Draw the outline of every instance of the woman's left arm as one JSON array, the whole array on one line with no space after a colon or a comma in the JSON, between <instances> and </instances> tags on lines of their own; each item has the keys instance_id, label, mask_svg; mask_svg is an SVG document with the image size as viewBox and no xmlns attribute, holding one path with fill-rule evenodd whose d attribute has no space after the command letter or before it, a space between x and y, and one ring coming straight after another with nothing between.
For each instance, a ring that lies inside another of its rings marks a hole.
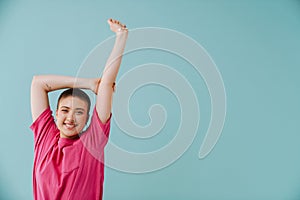
<instances>
[{"instance_id":1,"label":"woman's left arm","mask_svg":"<svg viewBox=\"0 0 300 200\"><path fill-rule=\"evenodd\" d=\"M97 92L96 105L96 109L100 120L104 124L109 118L111 113L112 105L112 98L114 90L114 86L115 82L120 66L122 58L122 55L124 51L128 34L128 30L127 30L125 25L121 24L119 21L110 19L109 18L108 22L112 31L116 33L116 37L114 46L108 59L101 78L101 82L99 84Z\"/></svg>"}]
</instances>

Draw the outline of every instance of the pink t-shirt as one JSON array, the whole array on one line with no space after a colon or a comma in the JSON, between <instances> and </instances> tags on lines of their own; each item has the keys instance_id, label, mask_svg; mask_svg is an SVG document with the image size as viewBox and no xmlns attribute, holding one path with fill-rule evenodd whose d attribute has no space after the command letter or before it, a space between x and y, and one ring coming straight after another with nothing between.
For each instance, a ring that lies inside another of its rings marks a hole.
<instances>
[{"instance_id":1,"label":"pink t-shirt","mask_svg":"<svg viewBox=\"0 0 300 200\"><path fill-rule=\"evenodd\" d=\"M36 120L30 127L34 133L34 155L33 178L33 185L34 199L39 200L78 200L101 200L103 192L104 168L104 148L108 140L110 128L110 118L104 125L99 119L95 107L94 109L90 125L86 131L77 139L60 138L59 131L55 123L50 108L47 108Z\"/></svg>"}]
</instances>

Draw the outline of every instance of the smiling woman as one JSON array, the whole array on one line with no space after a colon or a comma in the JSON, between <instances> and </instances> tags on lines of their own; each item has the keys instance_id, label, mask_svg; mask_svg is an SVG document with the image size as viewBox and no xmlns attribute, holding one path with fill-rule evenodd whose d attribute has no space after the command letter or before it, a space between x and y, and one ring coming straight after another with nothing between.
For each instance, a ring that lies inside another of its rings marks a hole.
<instances>
[{"instance_id":1,"label":"smiling woman","mask_svg":"<svg viewBox=\"0 0 300 200\"><path fill-rule=\"evenodd\" d=\"M97 200L102 199L104 174L104 162L103 152L109 137L112 102L112 97L114 90L114 84L120 65L127 38L128 32L125 25L116 20L109 19L108 22L112 31L116 33L116 41L108 60L101 78L82 78L63 76L50 75L34 76L31 86L31 106L33 122L31 128L34 133L34 156L33 181L34 199L82 199ZM56 112L56 124L49 105L48 93L57 90L67 88L60 96L58 100ZM90 126L84 130L89 118L89 112L91 104L89 96L80 89L87 89L92 91L97 95L95 108L93 110ZM90 145L89 147L97 150L97 155L92 155L86 147L86 143Z\"/></svg>"},{"instance_id":2,"label":"smiling woman","mask_svg":"<svg viewBox=\"0 0 300 200\"><path fill-rule=\"evenodd\" d=\"M58 100L57 110L56 112L57 126L60 131L60 138L71 138L78 137L78 134L82 133L83 129L88 121L88 115L90 107L90 100L87 94L79 89L75 89L71 88L63 92L60 96Z\"/></svg>"}]
</instances>

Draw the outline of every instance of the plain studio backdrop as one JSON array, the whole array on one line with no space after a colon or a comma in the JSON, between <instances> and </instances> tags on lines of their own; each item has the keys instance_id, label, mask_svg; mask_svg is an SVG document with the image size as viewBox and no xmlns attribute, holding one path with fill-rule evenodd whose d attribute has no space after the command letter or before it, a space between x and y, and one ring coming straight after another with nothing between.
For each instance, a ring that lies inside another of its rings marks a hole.
<instances>
[{"instance_id":1,"label":"plain studio backdrop","mask_svg":"<svg viewBox=\"0 0 300 200\"><path fill-rule=\"evenodd\" d=\"M174 30L184 34L203 46L214 61L223 79L227 98L227 108L225 124L221 137L212 152L202 160L198 158L199 150L210 121L210 97L202 77L197 74L191 65L178 56L164 51L146 49L130 53L124 56L118 80L126 73L137 66L147 63L161 63L175 69L189 81L197 97L201 116L196 137L186 152L175 162L164 168L150 173L132 174L106 167L105 175L104 200L127 199L145 200L150 199L177 200L254 200L295 200L300 199L300 134L299 128L300 114L300 38L300 0L241 0L145 1L105 1L87 0L40 1L0 0L0 46L1 94L0 98L1 112L0 171L0 199L32 199L33 134L29 128L31 124L30 103L30 85L33 74L56 74L76 76L83 61L97 45L112 35L106 22L109 17L118 19L128 25L129 29L148 27L160 27ZM180 103L174 94L166 87L156 84L150 84L136 90L127 106L132 119L137 125L146 126L149 122L148 109L155 104L160 104L164 107L167 119L165 124L157 135L147 139L135 138L127 135L114 119L119 115L114 109L110 141L128 151L145 153L157 150L170 142L175 136L181 120L196 120L191 118L180 119ZM54 109L58 91L50 95L52 109Z\"/></svg>"}]
</instances>

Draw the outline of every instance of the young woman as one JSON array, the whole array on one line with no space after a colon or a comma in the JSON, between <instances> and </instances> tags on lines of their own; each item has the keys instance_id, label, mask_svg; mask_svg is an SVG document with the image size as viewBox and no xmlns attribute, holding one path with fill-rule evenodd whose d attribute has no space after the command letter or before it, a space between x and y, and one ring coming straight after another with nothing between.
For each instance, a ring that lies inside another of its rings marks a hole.
<instances>
[{"instance_id":1,"label":"young woman","mask_svg":"<svg viewBox=\"0 0 300 200\"><path fill-rule=\"evenodd\" d=\"M34 155L33 178L33 185L34 199L43 200L48 200L52 199L59 200L85 200L97 200L102 199L103 189L104 168L103 159L103 151L109 137L112 102L112 97L114 90L114 84L120 65L128 34L127 27L116 20L111 19L107 20L111 30L116 33L115 43L107 62L101 78L94 78L88 79L82 78L50 75L34 76L31 87L31 104L33 123L31 127L34 133ZM63 89L68 88L59 97L55 114L56 118L56 123L49 106L48 93L55 90ZM80 89L88 89L93 91L97 95L96 100L96 104L93 110L90 125L83 131L89 118L90 100L86 93Z\"/></svg>"}]
</instances>

